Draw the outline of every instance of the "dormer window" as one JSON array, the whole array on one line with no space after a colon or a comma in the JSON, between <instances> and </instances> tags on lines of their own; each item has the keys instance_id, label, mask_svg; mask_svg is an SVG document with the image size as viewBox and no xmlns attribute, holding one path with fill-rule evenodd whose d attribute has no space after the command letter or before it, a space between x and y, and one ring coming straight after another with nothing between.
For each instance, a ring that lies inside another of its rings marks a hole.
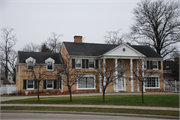
<instances>
[{"instance_id":1,"label":"dormer window","mask_svg":"<svg viewBox=\"0 0 180 120\"><path fill-rule=\"evenodd\" d=\"M53 71L53 67L54 67L55 60L51 59L53 58L49 58L45 60L45 62L47 65L47 71Z\"/></svg>"},{"instance_id":2,"label":"dormer window","mask_svg":"<svg viewBox=\"0 0 180 120\"><path fill-rule=\"evenodd\" d=\"M34 58L30 57L26 59L27 67L28 72L29 71L33 71L34 70L34 66L36 62L36 60Z\"/></svg>"},{"instance_id":3,"label":"dormer window","mask_svg":"<svg viewBox=\"0 0 180 120\"><path fill-rule=\"evenodd\" d=\"M47 65L47 70L52 71L53 69L53 63L52 62L48 62Z\"/></svg>"},{"instance_id":4,"label":"dormer window","mask_svg":"<svg viewBox=\"0 0 180 120\"><path fill-rule=\"evenodd\" d=\"M27 66L28 71L32 71L34 68L33 61L28 61Z\"/></svg>"}]
</instances>

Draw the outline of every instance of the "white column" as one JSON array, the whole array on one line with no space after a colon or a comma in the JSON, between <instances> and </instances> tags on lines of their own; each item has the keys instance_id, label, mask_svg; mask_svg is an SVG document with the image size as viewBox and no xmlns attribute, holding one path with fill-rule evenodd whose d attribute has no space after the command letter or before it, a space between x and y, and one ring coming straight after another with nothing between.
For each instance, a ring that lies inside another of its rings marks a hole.
<instances>
[{"instance_id":1,"label":"white column","mask_svg":"<svg viewBox=\"0 0 180 120\"><path fill-rule=\"evenodd\" d=\"M115 82L114 88L115 86L115 91L118 92L118 75L117 66L118 68L117 62L117 58L115 58L115 79L114 84Z\"/></svg>"},{"instance_id":2,"label":"white column","mask_svg":"<svg viewBox=\"0 0 180 120\"><path fill-rule=\"evenodd\" d=\"M176 79L175 82L175 92L177 92L177 88Z\"/></svg>"},{"instance_id":3,"label":"white column","mask_svg":"<svg viewBox=\"0 0 180 120\"><path fill-rule=\"evenodd\" d=\"M135 62L137 63L136 68L137 66L137 90L139 93L139 77L138 79L139 75L139 69L138 60Z\"/></svg>"},{"instance_id":4,"label":"white column","mask_svg":"<svg viewBox=\"0 0 180 120\"><path fill-rule=\"evenodd\" d=\"M99 92L102 92L102 88L101 79L101 58L99 61Z\"/></svg>"},{"instance_id":5,"label":"white column","mask_svg":"<svg viewBox=\"0 0 180 120\"><path fill-rule=\"evenodd\" d=\"M131 92L134 92L133 85L133 61L132 63L133 59L130 59L130 73L131 85Z\"/></svg>"},{"instance_id":6,"label":"white column","mask_svg":"<svg viewBox=\"0 0 180 120\"><path fill-rule=\"evenodd\" d=\"M145 92L145 87L144 74L144 60L140 61L142 62L142 77L144 82L143 83L143 92Z\"/></svg>"},{"instance_id":7,"label":"white column","mask_svg":"<svg viewBox=\"0 0 180 120\"><path fill-rule=\"evenodd\" d=\"M103 58L103 71L104 75L103 86L105 86L106 82L106 60L107 59Z\"/></svg>"},{"instance_id":8,"label":"white column","mask_svg":"<svg viewBox=\"0 0 180 120\"><path fill-rule=\"evenodd\" d=\"M62 77L61 88L61 93L63 93L63 75Z\"/></svg>"}]
</instances>

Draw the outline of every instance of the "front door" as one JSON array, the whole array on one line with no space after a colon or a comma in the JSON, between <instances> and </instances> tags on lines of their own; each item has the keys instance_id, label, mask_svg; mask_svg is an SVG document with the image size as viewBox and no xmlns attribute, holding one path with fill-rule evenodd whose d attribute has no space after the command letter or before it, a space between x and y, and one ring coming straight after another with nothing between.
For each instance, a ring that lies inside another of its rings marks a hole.
<instances>
[{"instance_id":1,"label":"front door","mask_svg":"<svg viewBox=\"0 0 180 120\"><path fill-rule=\"evenodd\" d=\"M118 84L117 82L118 86L118 90L125 90L125 73L123 73L122 78L121 76L118 80Z\"/></svg>"}]
</instances>

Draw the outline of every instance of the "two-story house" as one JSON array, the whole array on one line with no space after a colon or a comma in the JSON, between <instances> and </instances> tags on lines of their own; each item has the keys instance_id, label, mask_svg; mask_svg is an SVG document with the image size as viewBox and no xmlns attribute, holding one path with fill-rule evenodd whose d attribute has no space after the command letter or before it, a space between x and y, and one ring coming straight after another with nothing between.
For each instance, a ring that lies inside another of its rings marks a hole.
<instances>
[{"instance_id":1,"label":"two-story house","mask_svg":"<svg viewBox=\"0 0 180 120\"><path fill-rule=\"evenodd\" d=\"M111 92L128 91L130 92L141 91L141 83L134 77L139 74L140 69L145 70L144 76L147 76L147 79L144 85L145 91L164 91L163 74L163 66L162 57L158 54L151 48L147 46L137 45L124 44L118 45L104 44L82 43L82 36L74 36L74 42L63 42L60 52L65 62L68 60L71 65L72 69L78 69L83 72L84 76L84 80L77 81L77 84L73 86L72 91L80 92L84 91L85 92L91 91L92 92L102 92L102 81L104 81L99 73L99 69L104 71L107 64L114 64L114 66L120 65L120 69L124 69L125 70L123 79L116 80L116 84L112 84L107 87L106 92ZM67 87L62 85L63 91L68 91ZM117 68L114 72L114 74L118 74L119 70ZM134 73L135 70L138 72L135 76ZM66 79L65 75L62 79Z\"/></svg>"},{"instance_id":2,"label":"two-story house","mask_svg":"<svg viewBox=\"0 0 180 120\"><path fill-rule=\"evenodd\" d=\"M104 72L107 65L112 64L114 68L118 66L118 68L113 71L113 75L118 75L118 73L124 70L123 74L123 78L115 80L117 84L111 83L113 84L107 86L106 92L116 92L123 91L132 92L141 91L141 83L136 77L141 74L139 70L146 70L141 75L146 76L147 80L144 84L144 91L164 91L163 74L163 66L162 57L158 54L151 48L147 46L137 45L124 44L118 45L104 44L86 43L82 43L82 36L74 36L74 42L63 42L61 48L60 53L32 52L18 52L17 68L16 79L17 91L25 92L26 91L32 92L36 92L37 84L34 80L33 77L29 77L28 73L32 73L32 70L37 71L39 67L39 64L43 65L43 70L56 75L44 77L42 81L41 80L40 92L68 92L68 89L64 82L68 78L64 73L57 70L64 67L66 62L69 61L68 66L73 70L78 70L78 73L73 74L76 76L82 72L83 74L83 78L75 83L72 88L72 92L102 92L102 81L105 81L111 78L102 78L99 72L100 71Z\"/></svg>"}]
</instances>

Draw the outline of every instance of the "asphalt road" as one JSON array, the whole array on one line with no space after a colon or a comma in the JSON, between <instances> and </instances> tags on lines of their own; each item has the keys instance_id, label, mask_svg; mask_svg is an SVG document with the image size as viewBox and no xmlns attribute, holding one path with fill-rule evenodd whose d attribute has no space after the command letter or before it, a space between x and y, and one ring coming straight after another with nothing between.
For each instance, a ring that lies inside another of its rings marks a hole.
<instances>
[{"instance_id":1,"label":"asphalt road","mask_svg":"<svg viewBox=\"0 0 180 120\"><path fill-rule=\"evenodd\" d=\"M1 113L1 120L54 120L67 119L71 119L80 120L78 119L87 120L94 119L101 120L103 119L114 120L112 119L117 120L163 120L165 119L158 118L136 117L119 116L115 116L99 115L89 115L73 114L61 114L45 113L47 114L41 113ZM167 118L166 120L168 120Z\"/></svg>"}]
</instances>

